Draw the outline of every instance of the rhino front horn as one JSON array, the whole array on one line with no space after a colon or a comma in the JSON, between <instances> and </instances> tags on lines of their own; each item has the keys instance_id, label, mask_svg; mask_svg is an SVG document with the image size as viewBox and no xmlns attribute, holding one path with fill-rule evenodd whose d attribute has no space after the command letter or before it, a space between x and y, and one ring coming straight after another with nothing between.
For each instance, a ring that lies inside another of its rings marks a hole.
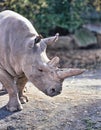
<instances>
[{"instance_id":1,"label":"rhino front horn","mask_svg":"<svg viewBox=\"0 0 101 130\"><path fill-rule=\"evenodd\" d=\"M78 68L71 69L67 69L63 68L65 69L60 69L57 73L60 79L64 79L68 77L79 75L83 73L84 71L85 73L85 69L76 69Z\"/></svg>"}]
</instances>

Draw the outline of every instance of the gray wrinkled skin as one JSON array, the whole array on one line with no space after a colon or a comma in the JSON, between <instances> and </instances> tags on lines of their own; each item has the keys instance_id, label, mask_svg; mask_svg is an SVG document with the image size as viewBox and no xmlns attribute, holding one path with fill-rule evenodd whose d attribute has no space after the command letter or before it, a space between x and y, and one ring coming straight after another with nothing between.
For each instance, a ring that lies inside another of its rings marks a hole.
<instances>
[{"instance_id":1,"label":"gray wrinkled skin","mask_svg":"<svg viewBox=\"0 0 101 130\"><path fill-rule=\"evenodd\" d=\"M21 110L23 109L21 103L24 103L28 101L27 97L23 94L24 87L27 81L31 81L36 87L47 95L50 96L54 96L60 94L62 89L62 83L65 78L68 77L75 75L81 74L84 70L76 69L67 69L69 70L64 69L60 69L56 66L59 62L59 58L55 57L51 60L48 59L46 55L46 50L47 44L51 44L57 40L58 36L58 34L57 34L53 37L46 38L42 39L39 38L38 34L32 25L27 19L20 15L12 11L7 10L0 13L0 81L4 86L8 92L9 96L9 101L6 107L9 111L14 111Z\"/></svg>"}]
</instances>

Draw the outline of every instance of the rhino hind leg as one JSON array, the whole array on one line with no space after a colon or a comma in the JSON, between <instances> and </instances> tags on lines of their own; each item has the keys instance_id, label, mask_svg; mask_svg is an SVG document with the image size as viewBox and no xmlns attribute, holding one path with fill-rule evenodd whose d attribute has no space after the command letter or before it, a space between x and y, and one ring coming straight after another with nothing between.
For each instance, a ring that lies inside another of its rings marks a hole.
<instances>
[{"instance_id":1,"label":"rhino hind leg","mask_svg":"<svg viewBox=\"0 0 101 130\"><path fill-rule=\"evenodd\" d=\"M19 79L18 80L17 84L19 95L20 102L23 104L27 102L28 102L28 98L25 94L24 91L25 85L27 82L27 78L25 76Z\"/></svg>"},{"instance_id":2,"label":"rhino hind leg","mask_svg":"<svg viewBox=\"0 0 101 130\"><path fill-rule=\"evenodd\" d=\"M12 111L10 112L22 110L23 108L20 101L18 96L17 87L14 83L14 81L12 77L4 70L0 69L0 80L1 82L5 87L9 95L9 100L7 105L6 106L7 110Z\"/></svg>"}]
</instances>

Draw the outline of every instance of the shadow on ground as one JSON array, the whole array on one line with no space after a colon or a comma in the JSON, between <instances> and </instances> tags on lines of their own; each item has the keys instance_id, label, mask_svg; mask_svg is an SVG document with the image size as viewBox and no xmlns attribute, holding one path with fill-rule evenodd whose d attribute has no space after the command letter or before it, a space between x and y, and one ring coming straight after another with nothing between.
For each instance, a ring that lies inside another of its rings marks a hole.
<instances>
[{"instance_id":1,"label":"shadow on ground","mask_svg":"<svg viewBox=\"0 0 101 130\"><path fill-rule=\"evenodd\" d=\"M0 109L0 120L4 119L13 114L13 113L6 110L6 106L2 107Z\"/></svg>"},{"instance_id":2,"label":"shadow on ground","mask_svg":"<svg viewBox=\"0 0 101 130\"><path fill-rule=\"evenodd\" d=\"M3 90L0 90L0 96L7 94L7 92Z\"/></svg>"}]
</instances>

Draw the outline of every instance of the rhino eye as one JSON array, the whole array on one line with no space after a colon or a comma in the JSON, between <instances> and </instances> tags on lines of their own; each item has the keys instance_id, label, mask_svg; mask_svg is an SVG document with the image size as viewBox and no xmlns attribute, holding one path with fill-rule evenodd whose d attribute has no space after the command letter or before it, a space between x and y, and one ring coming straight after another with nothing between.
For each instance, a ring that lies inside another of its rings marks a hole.
<instances>
[{"instance_id":1,"label":"rhino eye","mask_svg":"<svg viewBox=\"0 0 101 130\"><path fill-rule=\"evenodd\" d=\"M41 69L37 69L41 72L43 72L43 70Z\"/></svg>"}]
</instances>

